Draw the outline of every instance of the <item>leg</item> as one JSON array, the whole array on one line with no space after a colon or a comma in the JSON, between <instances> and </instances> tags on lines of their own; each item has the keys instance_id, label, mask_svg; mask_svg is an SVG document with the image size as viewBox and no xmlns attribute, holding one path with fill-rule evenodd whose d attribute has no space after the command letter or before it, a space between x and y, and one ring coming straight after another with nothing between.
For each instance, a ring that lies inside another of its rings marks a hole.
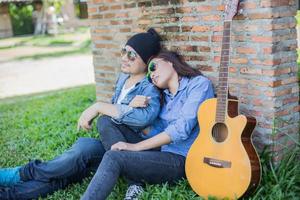
<instances>
[{"instance_id":1,"label":"leg","mask_svg":"<svg viewBox=\"0 0 300 200\"><path fill-rule=\"evenodd\" d=\"M79 173L83 171L87 168L92 168L97 169L105 151L100 141L92 138L79 138L73 146L67 151L61 155L48 162L42 162L36 160L27 164L20 169L21 180L26 181L30 180L34 180L48 182L53 179L60 179L68 177Z\"/></svg>"},{"instance_id":2,"label":"leg","mask_svg":"<svg viewBox=\"0 0 300 200\"><path fill-rule=\"evenodd\" d=\"M36 199L40 197L46 197L47 195L52 193L60 189L63 189L67 186L72 183L79 182L85 177L90 174L88 171L84 171L86 172L76 174L71 177L63 179L59 179L53 180L49 182L45 182L33 180L19 183L9 188L0 188L0 199L3 200L11 200Z\"/></svg>"},{"instance_id":3,"label":"leg","mask_svg":"<svg viewBox=\"0 0 300 200\"><path fill-rule=\"evenodd\" d=\"M143 139L140 135L132 130L127 126L122 124L117 124L111 120L111 117L104 115L100 117L99 116L97 123L97 129L101 136L101 140L104 147L106 151L110 150L111 146L116 143L120 141L127 142L136 143L142 141Z\"/></svg>"},{"instance_id":4,"label":"leg","mask_svg":"<svg viewBox=\"0 0 300 200\"><path fill-rule=\"evenodd\" d=\"M123 175L131 180L138 182L144 181L153 184L157 184L165 182L174 182L180 179L185 176L184 166L185 162L185 157L175 154L167 152L151 151L132 152L130 151L107 151L104 156L102 161L97 171L87 189L82 198L84 200L93 199L97 199L104 200L109 195L116 183L119 176Z\"/></svg>"}]
</instances>

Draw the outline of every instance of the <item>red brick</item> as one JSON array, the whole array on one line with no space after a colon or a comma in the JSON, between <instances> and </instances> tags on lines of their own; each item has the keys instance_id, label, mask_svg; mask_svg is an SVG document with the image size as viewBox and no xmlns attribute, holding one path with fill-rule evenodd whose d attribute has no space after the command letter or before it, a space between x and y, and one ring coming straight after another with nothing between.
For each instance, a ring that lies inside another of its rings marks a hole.
<instances>
[{"instance_id":1,"label":"red brick","mask_svg":"<svg viewBox=\"0 0 300 200\"><path fill-rule=\"evenodd\" d=\"M193 26L191 31L194 32L205 32L210 30L210 27L208 26Z\"/></svg>"},{"instance_id":2,"label":"red brick","mask_svg":"<svg viewBox=\"0 0 300 200\"><path fill-rule=\"evenodd\" d=\"M91 8L88 8L88 13L93 13L97 12L97 8L93 7L89 7Z\"/></svg>"},{"instance_id":3,"label":"red brick","mask_svg":"<svg viewBox=\"0 0 300 200\"><path fill-rule=\"evenodd\" d=\"M176 13L191 13L193 8L191 7L180 7L175 9Z\"/></svg>"},{"instance_id":4,"label":"red brick","mask_svg":"<svg viewBox=\"0 0 300 200\"><path fill-rule=\"evenodd\" d=\"M283 104L287 104L294 103L299 101L299 97L289 97L291 98L287 98L283 100Z\"/></svg>"},{"instance_id":5,"label":"red brick","mask_svg":"<svg viewBox=\"0 0 300 200\"><path fill-rule=\"evenodd\" d=\"M252 48L248 47L238 47L237 49L237 53L244 54L255 54L256 52L256 50Z\"/></svg>"},{"instance_id":6,"label":"red brick","mask_svg":"<svg viewBox=\"0 0 300 200\"><path fill-rule=\"evenodd\" d=\"M93 3L96 4L104 2L104 0L93 0Z\"/></svg>"},{"instance_id":7,"label":"red brick","mask_svg":"<svg viewBox=\"0 0 300 200\"><path fill-rule=\"evenodd\" d=\"M224 11L225 9L225 5L222 4L222 5L217 6L216 10L217 9L219 11Z\"/></svg>"},{"instance_id":8,"label":"red brick","mask_svg":"<svg viewBox=\"0 0 300 200\"><path fill-rule=\"evenodd\" d=\"M252 74L261 75L262 74L262 70L261 69L257 69L253 68L244 67L240 69L240 73L245 74Z\"/></svg>"},{"instance_id":9,"label":"red brick","mask_svg":"<svg viewBox=\"0 0 300 200\"><path fill-rule=\"evenodd\" d=\"M283 6L287 6L291 5L291 1L287 0L262 0L260 4L261 7L276 7Z\"/></svg>"},{"instance_id":10,"label":"red brick","mask_svg":"<svg viewBox=\"0 0 300 200\"><path fill-rule=\"evenodd\" d=\"M209 72L213 71L213 67L212 66L204 65L197 65L197 68L201 71L211 71Z\"/></svg>"},{"instance_id":11,"label":"red brick","mask_svg":"<svg viewBox=\"0 0 300 200\"><path fill-rule=\"evenodd\" d=\"M113 5L115 6L111 6L111 10L121 10L122 9L122 5Z\"/></svg>"},{"instance_id":12,"label":"red brick","mask_svg":"<svg viewBox=\"0 0 300 200\"><path fill-rule=\"evenodd\" d=\"M116 16L114 13L106 13L108 14L104 14L104 18L108 19L113 18Z\"/></svg>"},{"instance_id":13,"label":"red brick","mask_svg":"<svg viewBox=\"0 0 300 200\"><path fill-rule=\"evenodd\" d=\"M248 2L244 2L240 3L240 8L243 9L253 9L257 7L256 3L254 2L246 1Z\"/></svg>"},{"instance_id":14,"label":"red brick","mask_svg":"<svg viewBox=\"0 0 300 200\"><path fill-rule=\"evenodd\" d=\"M100 12L103 11L109 10L109 7L107 6L101 5L103 6L99 6L99 10Z\"/></svg>"},{"instance_id":15,"label":"red brick","mask_svg":"<svg viewBox=\"0 0 300 200\"><path fill-rule=\"evenodd\" d=\"M294 113L295 112L300 112L300 105L296 106L293 108Z\"/></svg>"},{"instance_id":16,"label":"red brick","mask_svg":"<svg viewBox=\"0 0 300 200\"><path fill-rule=\"evenodd\" d=\"M209 37L207 36L191 36L191 40L196 41L208 41L209 39Z\"/></svg>"},{"instance_id":17,"label":"red brick","mask_svg":"<svg viewBox=\"0 0 300 200\"><path fill-rule=\"evenodd\" d=\"M95 44L96 48L106 48L107 49L118 48L119 46L112 44Z\"/></svg>"},{"instance_id":18,"label":"red brick","mask_svg":"<svg viewBox=\"0 0 300 200\"><path fill-rule=\"evenodd\" d=\"M261 42L270 43L273 41L273 37L271 36L252 36L252 41L256 42L260 42L259 43Z\"/></svg>"},{"instance_id":19,"label":"red brick","mask_svg":"<svg viewBox=\"0 0 300 200\"><path fill-rule=\"evenodd\" d=\"M101 40L108 40L108 41L112 40L112 36L92 36L92 40L94 41Z\"/></svg>"},{"instance_id":20,"label":"red brick","mask_svg":"<svg viewBox=\"0 0 300 200\"><path fill-rule=\"evenodd\" d=\"M224 36L220 35L213 35L212 38L212 42L221 42L222 41L222 37Z\"/></svg>"},{"instance_id":21,"label":"red brick","mask_svg":"<svg viewBox=\"0 0 300 200\"><path fill-rule=\"evenodd\" d=\"M237 72L237 68L235 67L229 67L229 71L230 73L234 73Z\"/></svg>"},{"instance_id":22,"label":"red brick","mask_svg":"<svg viewBox=\"0 0 300 200\"><path fill-rule=\"evenodd\" d=\"M121 27L120 32L131 32L131 28L122 28Z\"/></svg>"},{"instance_id":23,"label":"red brick","mask_svg":"<svg viewBox=\"0 0 300 200\"><path fill-rule=\"evenodd\" d=\"M273 53L273 47L264 47L263 50L264 55L265 54L269 54Z\"/></svg>"},{"instance_id":24,"label":"red brick","mask_svg":"<svg viewBox=\"0 0 300 200\"><path fill-rule=\"evenodd\" d=\"M180 19L182 20L180 21L185 22L192 22L199 21L199 17L196 17L186 16Z\"/></svg>"},{"instance_id":25,"label":"red brick","mask_svg":"<svg viewBox=\"0 0 300 200\"><path fill-rule=\"evenodd\" d=\"M115 67L113 66L99 66L95 64L94 66L96 70L112 71L116 70L115 69Z\"/></svg>"},{"instance_id":26,"label":"red brick","mask_svg":"<svg viewBox=\"0 0 300 200\"><path fill-rule=\"evenodd\" d=\"M202 19L202 20L207 21L219 21L221 19L219 15L205 15L207 16L203 16Z\"/></svg>"},{"instance_id":27,"label":"red brick","mask_svg":"<svg viewBox=\"0 0 300 200\"><path fill-rule=\"evenodd\" d=\"M270 11L266 12L259 13L261 12L253 13L248 13L247 16L251 19L271 19L273 17L273 13Z\"/></svg>"},{"instance_id":28,"label":"red brick","mask_svg":"<svg viewBox=\"0 0 300 200\"><path fill-rule=\"evenodd\" d=\"M247 64L248 63L248 59L246 58L231 58L231 63L236 64Z\"/></svg>"},{"instance_id":29,"label":"red brick","mask_svg":"<svg viewBox=\"0 0 300 200\"><path fill-rule=\"evenodd\" d=\"M201 5L197 7L196 6L196 10L199 12L208 12L212 11L212 6L206 5Z\"/></svg>"},{"instance_id":30,"label":"red brick","mask_svg":"<svg viewBox=\"0 0 300 200\"><path fill-rule=\"evenodd\" d=\"M270 87L277 87L282 85L282 81L280 80L276 80L278 81L273 81L268 84Z\"/></svg>"},{"instance_id":31,"label":"red brick","mask_svg":"<svg viewBox=\"0 0 300 200\"><path fill-rule=\"evenodd\" d=\"M120 18L124 18L122 19L127 18L128 18L128 13L115 13L117 14L113 14L115 15L111 17L113 17Z\"/></svg>"},{"instance_id":32,"label":"red brick","mask_svg":"<svg viewBox=\"0 0 300 200\"><path fill-rule=\"evenodd\" d=\"M210 29L213 31L219 32L223 31L223 26L214 26Z\"/></svg>"},{"instance_id":33,"label":"red brick","mask_svg":"<svg viewBox=\"0 0 300 200\"><path fill-rule=\"evenodd\" d=\"M138 20L138 24L144 24L148 25L151 24L151 20Z\"/></svg>"}]
</instances>

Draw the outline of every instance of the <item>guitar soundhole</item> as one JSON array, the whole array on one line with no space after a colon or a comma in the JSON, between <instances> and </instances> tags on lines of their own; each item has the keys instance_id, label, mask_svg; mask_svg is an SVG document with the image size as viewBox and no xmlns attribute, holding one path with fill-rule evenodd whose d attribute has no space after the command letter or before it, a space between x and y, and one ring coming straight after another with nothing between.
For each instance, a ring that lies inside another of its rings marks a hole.
<instances>
[{"instance_id":1,"label":"guitar soundhole","mask_svg":"<svg viewBox=\"0 0 300 200\"><path fill-rule=\"evenodd\" d=\"M225 124L221 123L216 123L213 127L212 131L212 135L215 141L218 142L224 142L226 139L228 135L228 130Z\"/></svg>"}]
</instances>

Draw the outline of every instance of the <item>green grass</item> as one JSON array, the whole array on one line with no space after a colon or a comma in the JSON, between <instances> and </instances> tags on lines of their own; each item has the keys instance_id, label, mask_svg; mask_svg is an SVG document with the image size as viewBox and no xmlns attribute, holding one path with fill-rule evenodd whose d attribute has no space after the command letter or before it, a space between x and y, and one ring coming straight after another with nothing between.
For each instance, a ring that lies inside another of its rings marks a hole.
<instances>
[{"instance_id":1,"label":"green grass","mask_svg":"<svg viewBox=\"0 0 300 200\"><path fill-rule=\"evenodd\" d=\"M300 23L300 10L298 10L296 16L295 16L297 23L298 26Z\"/></svg>"},{"instance_id":2,"label":"green grass","mask_svg":"<svg viewBox=\"0 0 300 200\"><path fill-rule=\"evenodd\" d=\"M81 112L95 101L95 85L91 85L81 87L53 92L13 98L0 101L0 153L1 151L0 164L1 167L8 167L25 164L30 159L36 159L49 160L60 154L70 147L75 142L78 137L92 137L97 138L98 136L95 126L90 133L80 131L76 132L76 124ZM292 153L286 155L283 162L276 166L271 162L271 158L269 153L263 153L261 158L263 169L263 175L261 184L256 193L247 199L256 200L262 200L299 199L300 189L300 165L299 158L300 154L299 147ZM161 185L147 185L145 192L141 199L146 200L152 199L167 200L181 199L192 200L201 199L191 189L186 180L181 180L178 184L171 186L167 184ZM58 191L46 198L55 200L66 199L79 199L84 192L90 179L87 179L81 184L70 185L67 189ZM110 196L109 200L119 200L123 199L126 189L126 183L121 179Z\"/></svg>"}]
</instances>

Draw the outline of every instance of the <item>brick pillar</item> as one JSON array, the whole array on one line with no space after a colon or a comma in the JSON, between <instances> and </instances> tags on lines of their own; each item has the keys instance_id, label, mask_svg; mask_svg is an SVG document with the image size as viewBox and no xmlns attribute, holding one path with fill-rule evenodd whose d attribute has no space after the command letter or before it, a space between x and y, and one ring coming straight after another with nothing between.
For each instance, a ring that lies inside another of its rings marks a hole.
<instances>
[{"instance_id":1,"label":"brick pillar","mask_svg":"<svg viewBox=\"0 0 300 200\"><path fill-rule=\"evenodd\" d=\"M273 151L280 151L284 145L292 145L291 137L297 139L299 132L299 90L297 74L297 57L296 22L294 17L296 13L296 0L245 0L239 5L244 11L234 18L232 25L232 43L230 71L230 93L240 98L240 113L255 116L258 122L254 135L254 140L257 147L261 148L272 143ZM217 81L221 47L221 39L223 28L223 15L224 7L221 0L212 1L204 0L154 0L150 1L140 0L133 1L125 0L89 0L88 6L93 44L94 63L97 86L97 99L103 101L109 101L113 91L117 73L120 65L120 49L129 37L135 33L143 31L150 27L154 27L165 40L164 45L167 49L177 50L182 54L191 66L199 69L214 82L217 88Z\"/></svg>"}]
</instances>

